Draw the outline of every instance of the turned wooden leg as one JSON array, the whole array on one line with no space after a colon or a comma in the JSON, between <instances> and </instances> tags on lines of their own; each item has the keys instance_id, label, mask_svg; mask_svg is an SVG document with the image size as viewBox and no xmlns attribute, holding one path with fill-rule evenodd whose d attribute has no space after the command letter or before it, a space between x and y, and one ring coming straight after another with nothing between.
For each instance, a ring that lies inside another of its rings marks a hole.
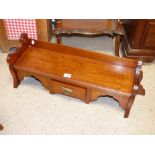
<instances>
[{"instance_id":1,"label":"turned wooden leg","mask_svg":"<svg viewBox=\"0 0 155 155\"><path fill-rule=\"evenodd\" d=\"M60 35L56 35L57 40L57 44L61 44L62 42L62 36Z\"/></svg>"},{"instance_id":2,"label":"turned wooden leg","mask_svg":"<svg viewBox=\"0 0 155 155\"><path fill-rule=\"evenodd\" d=\"M10 65L9 64L9 68L13 78L13 87L16 88L17 88L20 83L20 82L17 76L16 72L12 66Z\"/></svg>"},{"instance_id":3,"label":"turned wooden leg","mask_svg":"<svg viewBox=\"0 0 155 155\"><path fill-rule=\"evenodd\" d=\"M121 40L121 36L120 35L116 35L115 40L115 55L118 56L119 56L119 52Z\"/></svg>"},{"instance_id":4,"label":"turned wooden leg","mask_svg":"<svg viewBox=\"0 0 155 155\"><path fill-rule=\"evenodd\" d=\"M3 130L3 127L0 123L0 130Z\"/></svg>"},{"instance_id":5,"label":"turned wooden leg","mask_svg":"<svg viewBox=\"0 0 155 155\"><path fill-rule=\"evenodd\" d=\"M132 95L129 99L129 100L125 109L124 118L128 118L131 108L135 98L135 95Z\"/></svg>"}]
</instances>

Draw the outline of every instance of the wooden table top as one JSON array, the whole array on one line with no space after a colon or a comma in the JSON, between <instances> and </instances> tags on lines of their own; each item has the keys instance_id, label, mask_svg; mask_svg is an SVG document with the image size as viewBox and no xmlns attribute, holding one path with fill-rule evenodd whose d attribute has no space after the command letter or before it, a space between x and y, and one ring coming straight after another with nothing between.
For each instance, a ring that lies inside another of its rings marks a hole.
<instances>
[{"instance_id":1,"label":"wooden table top","mask_svg":"<svg viewBox=\"0 0 155 155\"><path fill-rule=\"evenodd\" d=\"M62 29L69 30L91 30L89 31L96 30L104 30L115 31L117 28L117 22L115 20L107 19L108 20L102 19L62 19L61 22L62 25L61 26Z\"/></svg>"}]
</instances>

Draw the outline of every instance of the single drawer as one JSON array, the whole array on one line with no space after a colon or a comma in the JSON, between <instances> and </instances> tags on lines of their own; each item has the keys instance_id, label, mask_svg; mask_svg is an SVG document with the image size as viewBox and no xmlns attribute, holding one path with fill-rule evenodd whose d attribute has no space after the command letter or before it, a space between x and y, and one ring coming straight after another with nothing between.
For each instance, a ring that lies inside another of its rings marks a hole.
<instances>
[{"instance_id":1,"label":"single drawer","mask_svg":"<svg viewBox=\"0 0 155 155\"><path fill-rule=\"evenodd\" d=\"M62 94L73 97L78 98L84 101L85 101L86 92L86 88L85 88L78 86L70 84L57 81L53 80L51 80L50 85L50 93Z\"/></svg>"}]
</instances>

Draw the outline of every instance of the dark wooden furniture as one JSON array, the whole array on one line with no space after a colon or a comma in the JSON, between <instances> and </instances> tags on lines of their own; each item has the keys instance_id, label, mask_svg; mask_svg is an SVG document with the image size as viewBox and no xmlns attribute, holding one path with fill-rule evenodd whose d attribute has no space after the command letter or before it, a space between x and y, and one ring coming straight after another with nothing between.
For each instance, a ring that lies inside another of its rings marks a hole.
<instances>
[{"instance_id":1,"label":"dark wooden furniture","mask_svg":"<svg viewBox=\"0 0 155 155\"><path fill-rule=\"evenodd\" d=\"M35 77L36 79L40 80L44 87L48 89L51 94L58 93L78 98L82 100L87 103L93 101L101 96L110 96L119 101L119 104L125 111L124 117L128 117L131 107L135 98L136 94L144 95L145 91L140 84L142 77L142 73L141 68L142 64L140 61L127 59L89 51L71 47L63 45L55 44L39 41L28 39L27 34L22 34L20 41L22 46L14 53L10 53L7 58L7 62L9 63L9 68L14 80L13 88L17 88L23 78L29 76Z\"/></svg>"},{"instance_id":2,"label":"dark wooden furniture","mask_svg":"<svg viewBox=\"0 0 155 155\"><path fill-rule=\"evenodd\" d=\"M3 130L3 127L0 123L0 130Z\"/></svg>"},{"instance_id":3,"label":"dark wooden furniture","mask_svg":"<svg viewBox=\"0 0 155 155\"><path fill-rule=\"evenodd\" d=\"M69 36L73 35L88 36L96 37L97 36L106 35L112 37L116 37L115 42L115 55L118 56L119 56L120 43L121 41L122 36L124 33L122 29L122 22L118 20L106 19L57 19L56 22L56 26L54 31L52 32L56 35L57 39L57 43L60 44L62 41L62 39L61 39L63 35Z\"/></svg>"},{"instance_id":4,"label":"dark wooden furniture","mask_svg":"<svg viewBox=\"0 0 155 155\"><path fill-rule=\"evenodd\" d=\"M43 41L49 41L51 40L52 30L51 20L49 19L36 19L36 25L38 40ZM8 40L7 35L6 29L5 27L4 20L2 19L0 19L0 46L2 50L2 52L9 52L9 49L13 47L18 47L19 45L19 44L18 40Z\"/></svg>"},{"instance_id":5,"label":"dark wooden furniture","mask_svg":"<svg viewBox=\"0 0 155 155\"><path fill-rule=\"evenodd\" d=\"M131 58L135 58L135 59L140 57L144 60L142 61L151 62L152 62L155 57L155 20L143 19L130 19L126 20L122 20L125 33L125 38L123 39L122 46L122 50L124 54L125 57Z\"/></svg>"}]
</instances>

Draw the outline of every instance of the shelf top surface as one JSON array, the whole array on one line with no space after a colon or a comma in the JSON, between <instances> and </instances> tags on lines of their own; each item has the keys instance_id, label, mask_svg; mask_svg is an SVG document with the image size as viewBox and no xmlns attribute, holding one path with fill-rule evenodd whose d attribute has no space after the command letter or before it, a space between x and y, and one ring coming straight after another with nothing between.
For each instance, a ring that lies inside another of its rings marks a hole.
<instances>
[{"instance_id":1,"label":"shelf top surface","mask_svg":"<svg viewBox=\"0 0 155 155\"><path fill-rule=\"evenodd\" d=\"M116 90L121 92L130 93L131 93L133 84L134 76L134 72L135 70L128 67L123 66L114 64L112 64L94 59L77 55L73 55L66 53L58 52L54 50L50 50L42 48L30 46L30 47L26 49L14 65L16 69L25 70L31 72L38 73L38 70L40 73L58 76L64 78L64 74L68 74L71 75L71 80L80 81L84 82L85 83Z\"/></svg>"}]
</instances>

